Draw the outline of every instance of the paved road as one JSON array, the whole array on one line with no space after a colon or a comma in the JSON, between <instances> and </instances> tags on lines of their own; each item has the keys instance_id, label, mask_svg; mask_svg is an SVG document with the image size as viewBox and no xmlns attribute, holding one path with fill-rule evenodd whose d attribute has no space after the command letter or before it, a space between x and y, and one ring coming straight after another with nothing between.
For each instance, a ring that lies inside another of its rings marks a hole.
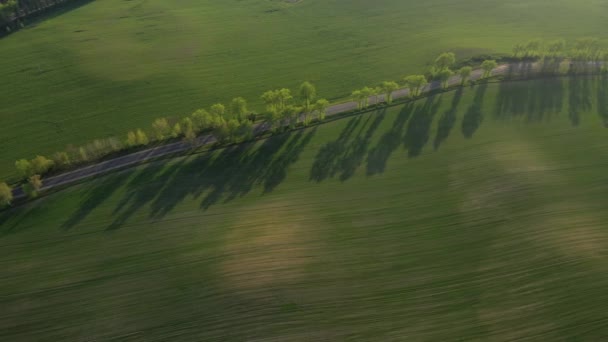
<instances>
[{"instance_id":1,"label":"paved road","mask_svg":"<svg viewBox=\"0 0 608 342\"><path fill-rule=\"evenodd\" d=\"M105 161L51 177L43 179L43 184L42 191L76 182L83 179L107 173L115 170L122 169L139 164L147 160L180 153L190 150L192 145L185 142L177 142L144 150ZM357 109L357 102L347 102L330 106L327 111L327 115L334 115L350 111ZM200 146L216 143L216 139L211 135L197 137L196 144ZM393 93L393 99L403 98L409 96L409 89L400 89ZM494 75L505 74L511 65L506 64L499 66L492 71ZM259 124L254 127L254 134L258 135L270 129L267 124ZM426 92L440 88L440 82L431 82L421 90ZM482 70L473 70L470 80L476 80L481 78L483 73ZM385 95L383 94L376 97L369 97L370 105L384 100ZM21 188L17 188L13 192L15 198L17 199L25 196ZM453 76L449 81L450 85L460 84L461 80L460 76Z\"/></svg>"}]
</instances>

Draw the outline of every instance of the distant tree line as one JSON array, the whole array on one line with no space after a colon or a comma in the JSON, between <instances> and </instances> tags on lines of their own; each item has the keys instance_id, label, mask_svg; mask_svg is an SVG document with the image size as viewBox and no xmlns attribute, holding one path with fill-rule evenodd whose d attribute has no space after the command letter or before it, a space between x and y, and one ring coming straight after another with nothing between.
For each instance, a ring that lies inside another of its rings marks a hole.
<instances>
[{"instance_id":1,"label":"distant tree line","mask_svg":"<svg viewBox=\"0 0 608 342\"><path fill-rule=\"evenodd\" d=\"M519 60L538 60L555 65L567 60L573 62L571 67L574 68L573 72L582 71L590 71L589 68L596 68L603 72L608 72L608 51L598 38L590 37L583 37L570 42L560 39L545 42L539 39L534 39L522 44L516 44L512 50L512 57Z\"/></svg>"},{"instance_id":2,"label":"distant tree line","mask_svg":"<svg viewBox=\"0 0 608 342\"><path fill-rule=\"evenodd\" d=\"M24 25L21 20L31 15L59 5L71 2L81 1L79 0L0 0L0 28L4 28L1 31L9 32Z\"/></svg>"}]
</instances>

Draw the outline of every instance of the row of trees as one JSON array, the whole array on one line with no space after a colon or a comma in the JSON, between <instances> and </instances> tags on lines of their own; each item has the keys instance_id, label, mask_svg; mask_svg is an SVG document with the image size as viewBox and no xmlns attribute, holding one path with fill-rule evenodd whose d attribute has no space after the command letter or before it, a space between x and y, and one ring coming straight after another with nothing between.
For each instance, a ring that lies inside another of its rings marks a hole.
<instances>
[{"instance_id":1,"label":"row of trees","mask_svg":"<svg viewBox=\"0 0 608 342\"><path fill-rule=\"evenodd\" d=\"M236 97L226 106L220 103L214 104L208 109L198 109L188 116L180 119L162 117L154 120L149 130L138 129L128 132L124 140L114 137L98 139L79 147L69 146L65 151L57 152L50 157L38 156L30 160L22 159L14 162L19 175L24 182L24 189L29 196L36 196L42 185L42 176L51 171L61 170L92 161L126 149L145 146L155 142L180 139L193 146L197 146L197 136L203 133L213 135L218 143L233 143L250 139L254 133L254 125L257 115L248 109L248 103L243 97ZM324 120L329 101L317 98L316 87L307 81L300 86L298 95L294 97L289 89L269 91L262 95L262 99L266 104L266 111L262 118L275 130L282 127L292 127L300 123L308 125L311 121L313 115L315 120ZM0 198L0 206L10 203L10 198L3 202Z\"/></svg>"},{"instance_id":2,"label":"row of trees","mask_svg":"<svg viewBox=\"0 0 608 342\"><path fill-rule=\"evenodd\" d=\"M524 44L517 44L513 47L512 54L514 58L524 59L528 58L571 59L581 61L608 61L608 50L604 49L599 39L590 37L576 39L575 41L568 43L564 39L559 39L547 42L544 42L539 39L531 40Z\"/></svg>"},{"instance_id":3,"label":"row of trees","mask_svg":"<svg viewBox=\"0 0 608 342\"><path fill-rule=\"evenodd\" d=\"M317 99L317 92L315 86L309 82L303 82L299 89L297 98L294 98L290 89L285 88L267 91L260 97L266 107L263 120L267 123L272 131L276 131L285 128L292 128L300 123L306 126L310 124L312 120L321 121L325 119L326 111L329 106L329 101L325 99Z\"/></svg>"},{"instance_id":4,"label":"row of trees","mask_svg":"<svg viewBox=\"0 0 608 342\"><path fill-rule=\"evenodd\" d=\"M404 77L401 84L393 81L387 81L383 82L377 87L366 87L356 90L351 93L351 97L357 104L358 109L362 109L370 106L370 99L374 99L374 105L379 104L379 99L380 95L384 94L384 101L388 104L392 103L394 92L403 86L409 90L409 96L413 98L420 96L423 89L428 85L430 80L435 80L439 82L444 89L448 88L450 79L456 74L460 77L462 86L467 84L473 72L473 68L469 66L461 67L456 73L450 69L456 64L456 57L454 53L448 52L442 54L436 59L434 65L430 68L429 77L422 75L412 75ZM489 77L498 64L495 60L486 60L480 65L483 72L482 77L485 78Z\"/></svg>"},{"instance_id":5,"label":"row of trees","mask_svg":"<svg viewBox=\"0 0 608 342\"><path fill-rule=\"evenodd\" d=\"M5 30L10 32L13 27L22 26L20 19L55 6L61 4L77 0L0 0L0 27L4 27ZM17 26L13 25L17 21Z\"/></svg>"}]
</instances>

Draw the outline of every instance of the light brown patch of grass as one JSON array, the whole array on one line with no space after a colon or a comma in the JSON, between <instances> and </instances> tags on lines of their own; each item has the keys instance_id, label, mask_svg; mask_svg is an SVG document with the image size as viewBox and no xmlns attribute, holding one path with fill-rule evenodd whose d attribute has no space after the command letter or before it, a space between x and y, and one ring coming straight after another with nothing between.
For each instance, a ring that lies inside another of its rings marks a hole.
<instances>
[{"instance_id":1,"label":"light brown patch of grass","mask_svg":"<svg viewBox=\"0 0 608 342\"><path fill-rule=\"evenodd\" d=\"M221 263L221 273L225 279L227 286L235 290L244 292L261 290L273 287L284 287L297 281L304 276L305 268L316 255L314 240L311 232L315 226L300 213L298 207L261 205L251 210L244 210L242 215L237 219L226 239L225 246L226 259Z\"/></svg>"}]
</instances>

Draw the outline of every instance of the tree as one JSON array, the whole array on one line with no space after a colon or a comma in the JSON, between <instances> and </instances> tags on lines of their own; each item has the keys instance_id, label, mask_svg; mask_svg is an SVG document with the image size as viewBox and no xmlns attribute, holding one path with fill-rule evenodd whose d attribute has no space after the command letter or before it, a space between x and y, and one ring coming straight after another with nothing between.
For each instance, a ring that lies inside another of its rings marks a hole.
<instances>
[{"instance_id":1,"label":"tree","mask_svg":"<svg viewBox=\"0 0 608 342\"><path fill-rule=\"evenodd\" d=\"M27 197L33 198L37 197L39 192L43 185L42 179L41 179L40 175L35 174L28 178L28 183L23 186L23 187L24 192L29 196Z\"/></svg>"},{"instance_id":2,"label":"tree","mask_svg":"<svg viewBox=\"0 0 608 342\"><path fill-rule=\"evenodd\" d=\"M218 103L211 106L210 111L211 114L216 116L223 117L225 113L225 107L223 104L219 103Z\"/></svg>"},{"instance_id":3,"label":"tree","mask_svg":"<svg viewBox=\"0 0 608 342\"><path fill-rule=\"evenodd\" d=\"M279 96L278 91L270 90L271 91L266 91L261 97L262 101L265 103L267 111L270 112L277 112L278 110L278 102Z\"/></svg>"},{"instance_id":4,"label":"tree","mask_svg":"<svg viewBox=\"0 0 608 342\"><path fill-rule=\"evenodd\" d=\"M438 78L441 82L443 89L447 89L449 85L449 80L453 75L454 73L449 69L444 69L440 71L437 76Z\"/></svg>"},{"instance_id":5,"label":"tree","mask_svg":"<svg viewBox=\"0 0 608 342\"><path fill-rule=\"evenodd\" d=\"M149 142L149 140L146 134L141 129L137 129L136 133L138 146L139 145L147 145Z\"/></svg>"},{"instance_id":6,"label":"tree","mask_svg":"<svg viewBox=\"0 0 608 342\"><path fill-rule=\"evenodd\" d=\"M279 109L282 110L285 108L288 103L293 97L290 90L286 88L283 88L277 91L277 98L279 102Z\"/></svg>"},{"instance_id":7,"label":"tree","mask_svg":"<svg viewBox=\"0 0 608 342\"><path fill-rule=\"evenodd\" d=\"M497 67L497 62L494 60L484 60L486 61L482 62L481 66L484 71L483 77L485 78L491 76L492 71Z\"/></svg>"},{"instance_id":8,"label":"tree","mask_svg":"<svg viewBox=\"0 0 608 342\"><path fill-rule=\"evenodd\" d=\"M240 97L238 97L231 100L230 108L232 115L240 121L245 120L246 120L246 116L248 112L247 106L247 102L244 98Z\"/></svg>"},{"instance_id":9,"label":"tree","mask_svg":"<svg viewBox=\"0 0 608 342\"><path fill-rule=\"evenodd\" d=\"M463 66L458 72L458 73L461 78L461 85L465 85L468 81L471 75L472 71L472 67L468 66Z\"/></svg>"},{"instance_id":10,"label":"tree","mask_svg":"<svg viewBox=\"0 0 608 342\"><path fill-rule=\"evenodd\" d=\"M442 53L435 61L435 65L439 70L440 71L450 68L455 63L456 59L455 54L451 52L445 52L447 53Z\"/></svg>"},{"instance_id":11,"label":"tree","mask_svg":"<svg viewBox=\"0 0 608 342\"><path fill-rule=\"evenodd\" d=\"M171 128L166 118L159 118L154 121L152 125L154 131L154 135L157 140L163 140L170 136L171 134Z\"/></svg>"},{"instance_id":12,"label":"tree","mask_svg":"<svg viewBox=\"0 0 608 342\"><path fill-rule=\"evenodd\" d=\"M32 165L31 165L30 161L29 161L25 159L20 159L15 162L15 166L20 175L24 178L26 178L32 175L33 173Z\"/></svg>"},{"instance_id":13,"label":"tree","mask_svg":"<svg viewBox=\"0 0 608 342\"><path fill-rule=\"evenodd\" d=\"M303 102L304 110L308 112L309 111L311 110L311 105L312 101L316 98L316 89L314 85L309 82L305 82L301 84L299 91L299 96L302 98Z\"/></svg>"},{"instance_id":14,"label":"tree","mask_svg":"<svg viewBox=\"0 0 608 342\"><path fill-rule=\"evenodd\" d=\"M367 87L362 88L361 91L363 97L363 101L364 107L368 107L369 105L369 98L373 96L374 92L374 89L366 86Z\"/></svg>"},{"instance_id":15,"label":"tree","mask_svg":"<svg viewBox=\"0 0 608 342\"><path fill-rule=\"evenodd\" d=\"M516 44L513 48L513 57L517 58L525 54L526 49L524 45L520 44Z\"/></svg>"},{"instance_id":16,"label":"tree","mask_svg":"<svg viewBox=\"0 0 608 342\"><path fill-rule=\"evenodd\" d=\"M12 189L10 186L3 182L1 182L0 185L0 208L7 206L11 204L13 199Z\"/></svg>"},{"instance_id":17,"label":"tree","mask_svg":"<svg viewBox=\"0 0 608 342\"><path fill-rule=\"evenodd\" d=\"M564 40L563 39L559 39L549 43L547 47L547 51L550 57L554 58L558 58L563 56L563 52L565 51L566 44Z\"/></svg>"},{"instance_id":18,"label":"tree","mask_svg":"<svg viewBox=\"0 0 608 342\"><path fill-rule=\"evenodd\" d=\"M326 111L329 106L329 101L325 99L318 99L314 107L316 111L317 112L319 121L323 121L324 120L326 115Z\"/></svg>"},{"instance_id":19,"label":"tree","mask_svg":"<svg viewBox=\"0 0 608 342\"><path fill-rule=\"evenodd\" d=\"M182 130L181 124L178 122L173 126L172 133L172 137L175 138L176 138L182 135L183 131Z\"/></svg>"},{"instance_id":20,"label":"tree","mask_svg":"<svg viewBox=\"0 0 608 342\"><path fill-rule=\"evenodd\" d=\"M360 90L356 90L351 93L352 98L357 102L357 107L358 109L362 109L363 108L364 98L365 97Z\"/></svg>"},{"instance_id":21,"label":"tree","mask_svg":"<svg viewBox=\"0 0 608 342\"><path fill-rule=\"evenodd\" d=\"M132 131L129 131L127 134L127 140L126 142L127 146L132 147L137 146L137 139L136 132ZM83 150L84 150L82 147L80 148ZM88 160L88 156L87 154L87 158ZM86 156L86 153L85 154Z\"/></svg>"},{"instance_id":22,"label":"tree","mask_svg":"<svg viewBox=\"0 0 608 342\"><path fill-rule=\"evenodd\" d=\"M213 128L214 121L212 116L207 111L203 109L199 109L192 114L192 121L194 126L194 130L198 132L205 131L209 130Z\"/></svg>"},{"instance_id":23,"label":"tree","mask_svg":"<svg viewBox=\"0 0 608 342\"><path fill-rule=\"evenodd\" d=\"M540 56L542 43L541 43L540 39L533 39L528 42L525 46L525 56L528 57L533 57Z\"/></svg>"},{"instance_id":24,"label":"tree","mask_svg":"<svg viewBox=\"0 0 608 342\"><path fill-rule=\"evenodd\" d=\"M233 119L228 120L226 123L226 128L229 140L229 141L234 142L238 141L239 135L239 129L240 125L239 121L233 118Z\"/></svg>"},{"instance_id":25,"label":"tree","mask_svg":"<svg viewBox=\"0 0 608 342\"><path fill-rule=\"evenodd\" d=\"M226 120L223 117L219 117L213 131L213 134L218 142L222 143L228 141L230 137L230 133L228 129Z\"/></svg>"},{"instance_id":26,"label":"tree","mask_svg":"<svg viewBox=\"0 0 608 342\"><path fill-rule=\"evenodd\" d=\"M53 160L56 166L60 168L64 168L70 165L70 159L68 153L64 152L58 152L53 155Z\"/></svg>"},{"instance_id":27,"label":"tree","mask_svg":"<svg viewBox=\"0 0 608 342\"><path fill-rule=\"evenodd\" d=\"M31 160L31 164L32 172L35 174L40 174L40 175L44 174L54 166L54 162L51 160L43 156L38 155L33 159Z\"/></svg>"},{"instance_id":28,"label":"tree","mask_svg":"<svg viewBox=\"0 0 608 342\"><path fill-rule=\"evenodd\" d=\"M392 96L393 92L399 89L399 85L395 82L391 81L386 81L381 84L381 89L385 92L386 100L387 103L390 104L392 103Z\"/></svg>"},{"instance_id":29,"label":"tree","mask_svg":"<svg viewBox=\"0 0 608 342\"><path fill-rule=\"evenodd\" d=\"M428 82L425 76L423 75L412 75L404 78L404 81L410 92L410 95L413 97L419 96L422 88L428 84Z\"/></svg>"}]
</instances>

